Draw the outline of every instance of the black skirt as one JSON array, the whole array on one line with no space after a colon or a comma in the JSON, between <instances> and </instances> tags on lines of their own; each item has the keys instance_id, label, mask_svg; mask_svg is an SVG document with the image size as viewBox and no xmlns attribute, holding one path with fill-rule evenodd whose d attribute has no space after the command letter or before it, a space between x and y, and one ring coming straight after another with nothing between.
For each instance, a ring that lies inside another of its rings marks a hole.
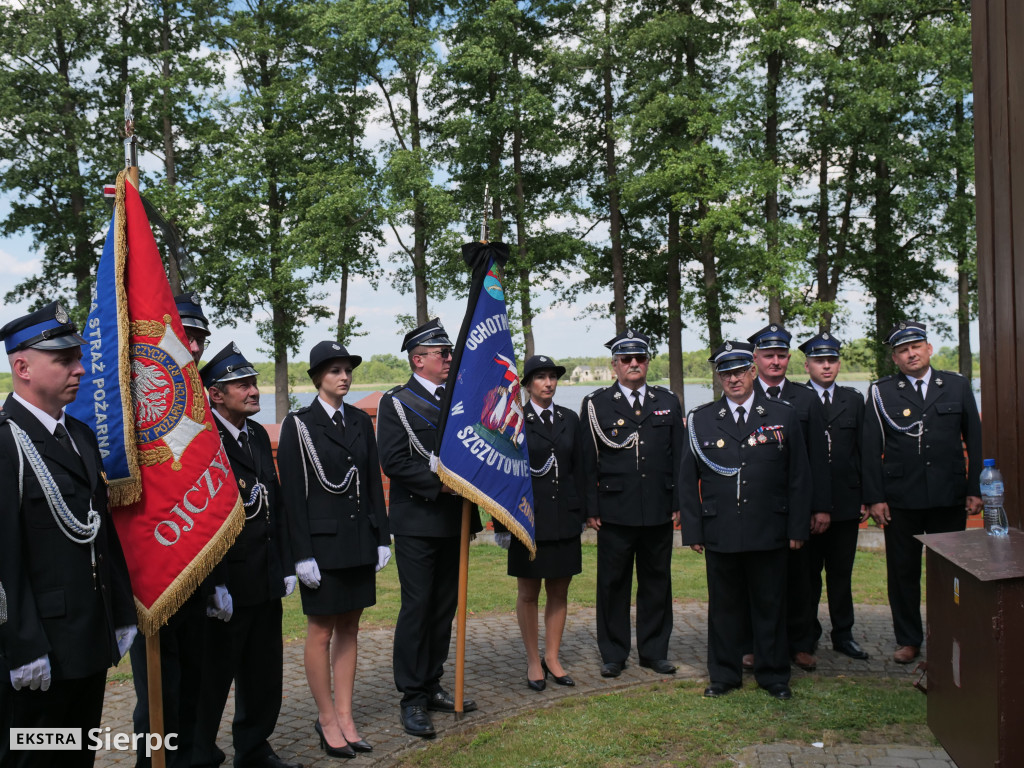
<instances>
[{"instance_id":1,"label":"black skirt","mask_svg":"<svg viewBox=\"0 0 1024 768\"><path fill-rule=\"evenodd\" d=\"M577 536L570 538L551 541L538 541L536 557L531 563L529 559L529 550L513 535L508 552L508 575L513 577L539 579L571 577L582 572L581 536Z\"/></svg>"},{"instance_id":2,"label":"black skirt","mask_svg":"<svg viewBox=\"0 0 1024 768\"><path fill-rule=\"evenodd\" d=\"M317 589L311 589L299 582L303 613L307 615L336 615L374 605L376 601L375 588L375 564L346 568L321 570L321 583Z\"/></svg>"}]
</instances>

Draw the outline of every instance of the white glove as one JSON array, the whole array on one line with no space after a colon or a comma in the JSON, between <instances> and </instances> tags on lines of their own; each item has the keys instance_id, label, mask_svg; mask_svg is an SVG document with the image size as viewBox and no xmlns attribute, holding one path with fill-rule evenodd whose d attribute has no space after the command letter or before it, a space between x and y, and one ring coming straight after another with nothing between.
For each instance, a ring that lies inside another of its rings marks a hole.
<instances>
[{"instance_id":1,"label":"white glove","mask_svg":"<svg viewBox=\"0 0 1024 768\"><path fill-rule=\"evenodd\" d=\"M378 558L375 570L377 573L387 565L391 558L391 551L389 547L385 546L378 546L377 553Z\"/></svg>"},{"instance_id":2,"label":"white glove","mask_svg":"<svg viewBox=\"0 0 1024 768\"><path fill-rule=\"evenodd\" d=\"M138 633L138 628L134 625L130 625L115 629L115 636L117 643L120 656L124 656L128 651Z\"/></svg>"},{"instance_id":3,"label":"white glove","mask_svg":"<svg viewBox=\"0 0 1024 768\"><path fill-rule=\"evenodd\" d=\"M210 603L206 609L207 616L226 622L230 620L233 614L233 601L226 585L219 585L215 587L215 592L209 599Z\"/></svg>"},{"instance_id":4,"label":"white glove","mask_svg":"<svg viewBox=\"0 0 1024 768\"><path fill-rule=\"evenodd\" d=\"M297 582L296 576L293 575L284 577L284 583L286 592L285 597L289 596L294 592Z\"/></svg>"},{"instance_id":5,"label":"white glove","mask_svg":"<svg viewBox=\"0 0 1024 768\"><path fill-rule=\"evenodd\" d=\"M494 540L495 544L504 549L509 549L511 540L511 532L498 532L494 534Z\"/></svg>"},{"instance_id":6,"label":"white glove","mask_svg":"<svg viewBox=\"0 0 1024 768\"><path fill-rule=\"evenodd\" d=\"M321 574L315 558L309 558L296 562L295 567L297 577L307 588L314 589L320 587Z\"/></svg>"},{"instance_id":7,"label":"white glove","mask_svg":"<svg viewBox=\"0 0 1024 768\"><path fill-rule=\"evenodd\" d=\"M24 687L34 690L48 691L51 681L51 666L47 655L43 655L35 660L15 669L10 671L11 684L16 691Z\"/></svg>"}]
</instances>

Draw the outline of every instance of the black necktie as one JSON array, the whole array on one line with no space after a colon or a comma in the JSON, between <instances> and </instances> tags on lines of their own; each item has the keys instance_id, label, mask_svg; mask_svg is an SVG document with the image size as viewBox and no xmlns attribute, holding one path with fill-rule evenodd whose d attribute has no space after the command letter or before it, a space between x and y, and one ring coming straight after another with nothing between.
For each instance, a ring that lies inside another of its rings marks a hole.
<instances>
[{"instance_id":1,"label":"black necktie","mask_svg":"<svg viewBox=\"0 0 1024 768\"><path fill-rule=\"evenodd\" d=\"M767 394L770 398L774 399L778 399L780 395L781 390L781 386L769 386L767 389Z\"/></svg>"},{"instance_id":2,"label":"black necktie","mask_svg":"<svg viewBox=\"0 0 1024 768\"><path fill-rule=\"evenodd\" d=\"M70 453L74 455L78 455L72 442L69 434L63 424L58 423L55 428L53 434L61 446Z\"/></svg>"},{"instance_id":3,"label":"black necktie","mask_svg":"<svg viewBox=\"0 0 1024 768\"><path fill-rule=\"evenodd\" d=\"M633 390L633 406L638 415L642 408L641 396L639 390Z\"/></svg>"},{"instance_id":4,"label":"black necktie","mask_svg":"<svg viewBox=\"0 0 1024 768\"><path fill-rule=\"evenodd\" d=\"M249 441L247 431L244 430L239 433L238 441L243 449L250 457L253 466L256 471L257 477L259 474L259 466L255 454Z\"/></svg>"},{"instance_id":5,"label":"black necktie","mask_svg":"<svg viewBox=\"0 0 1024 768\"><path fill-rule=\"evenodd\" d=\"M924 387L924 382L922 379L918 379L916 382L917 393L923 402L925 398Z\"/></svg>"},{"instance_id":6,"label":"black necktie","mask_svg":"<svg viewBox=\"0 0 1024 768\"><path fill-rule=\"evenodd\" d=\"M445 389L443 385L437 387L434 394L436 400L441 401L443 397Z\"/></svg>"},{"instance_id":7,"label":"black necktie","mask_svg":"<svg viewBox=\"0 0 1024 768\"><path fill-rule=\"evenodd\" d=\"M823 403L826 414L828 414L830 410L831 401L829 393L826 389L822 394L823 399Z\"/></svg>"},{"instance_id":8,"label":"black necktie","mask_svg":"<svg viewBox=\"0 0 1024 768\"><path fill-rule=\"evenodd\" d=\"M541 418L546 428L551 432L552 424L551 412L546 409L541 412Z\"/></svg>"},{"instance_id":9,"label":"black necktie","mask_svg":"<svg viewBox=\"0 0 1024 768\"><path fill-rule=\"evenodd\" d=\"M344 433L345 429L345 423L344 418L341 411L337 410L332 418L333 421L340 430Z\"/></svg>"},{"instance_id":10,"label":"black necktie","mask_svg":"<svg viewBox=\"0 0 1024 768\"><path fill-rule=\"evenodd\" d=\"M738 426L742 427L746 425L745 416L746 412L744 406L737 406L736 411L737 418L736 422Z\"/></svg>"}]
</instances>

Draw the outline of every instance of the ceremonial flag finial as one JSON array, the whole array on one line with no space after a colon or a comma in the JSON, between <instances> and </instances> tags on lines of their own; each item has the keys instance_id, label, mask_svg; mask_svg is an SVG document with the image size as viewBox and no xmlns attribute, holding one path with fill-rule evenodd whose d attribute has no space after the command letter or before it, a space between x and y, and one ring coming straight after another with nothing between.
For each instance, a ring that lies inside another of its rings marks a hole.
<instances>
[{"instance_id":1,"label":"ceremonial flag finial","mask_svg":"<svg viewBox=\"0 0 1024 768\"><path fill-rule=\"evenodd\" d=\"M130 86L126 86L124 105L125 160L125 167L128 169L138 166L136 139L134 129L134 120L133 116L134 104ZM134 180L137 185L137 177Z\"/></svg>"},{"instance_id":2,"label":"ceremonial flag finial","mask_svg":"<svg viewBox=\"0 0 1024 768\"><path fill-rule=\"evenodd\" d=\"M489 183L485 183L484 202L484 207L481 225L481 229L480 242L487 243L489 238L488 225L488 218L490 211L492 199L489 193Z\"/></svg>"}]
</instances>

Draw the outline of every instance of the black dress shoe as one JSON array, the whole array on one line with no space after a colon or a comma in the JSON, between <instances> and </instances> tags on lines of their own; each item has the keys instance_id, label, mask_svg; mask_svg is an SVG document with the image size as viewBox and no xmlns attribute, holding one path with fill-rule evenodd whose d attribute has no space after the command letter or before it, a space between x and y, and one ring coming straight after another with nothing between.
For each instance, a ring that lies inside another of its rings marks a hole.
<instances>
[{"instance_id":1,"label":"black dress shoe","mask_svg":"<svg viewBox=\"0 0 1024 768\"><path fill-rule=\"evenodd\" d=\"M856 641L849 639L833 644L833 649L838 652L856 660L865 660L869 659L869 654L862 649Z\"/></svg>"},{"instance_id":2,"label":"black dress shoe","mask_svg":"<svg viewBox=\"0 0 1024 768\"><path fill-rule=\"evenodd\" d=\"M255 764L264 768L303 768L302 764L289 762L273 754L266 756Z\"/></svg>"},{"instance_id":3,"label":"black dress shoe","mask_svg":"<svg viewBox=\"0 0 1024 768\"><path fill-rule=\"evenodd\" d=\"M568 675L558 676L553 674L548 667L545 660L541 659L541 665L545 675L545 679L550 675L556 684L562 686L575 686L575 681Z\"/></svg>"},{"instance_id":4,"label":"black dress shoe","mask_svg":"<svg viewBox=\"0 0 1024 768\"><path fill-rule=\"evenodd\" d=\"M639 664L641 667L648 668L660 674L675 674L677 667L665 659L653 660L649 660L641 658Z\"/></svg>"},{"instance_id":5,"label":"black dress shoe","mask_svg":"<svg viewBox=\"0 0 1024 768\"><path fill-rule=\"evenodd\" d=\"M327 741L318 718L314 721L314 730L319 738L321 747L329 757L355 758L356 754L355 750L350 746L346 739L346 745L342 747L334 747ZM275 768L284 768L285 763L278 763ZM267 763L268 768L276 765L272 763Z\"/></svg>"},{"instance_id":6,"label":"black dress shoe","mask_svg":"<svg viewBox=\"0 0 1024 768\"><path fill-rule=\"evenodd\" d=\"M704 691L703 696L707 698L718 698L726 695L732 691L737 689L741 686L722 683L716 683L712 682Z\"/></svg>"},{"instance_id":7,"label":"black dress shoe","mask_svg":"<svg viewBox=\"0 0 1024 768\"><path fill-rule=\"evenodd\" d=\"M602 665L600 673L602 677L609 678L614 678L620 675L625 666L625 663L611 662L607 662Z\"/></svg>"},{"instance_id":8,"label":"black dress shoe","mask_svg":"<svg viewBox=\"0 0 1024 768\"><path fill-rule=\"evenodd\" d=\"M424 708L420 706L413 705L401 708L401 723L404 729L407 734L424 738L434 738L437 734L428 713Z\"/></svg>"},{"instance_id":9,"label":"black dress shoe","mask_svg":"<svg viewBox=\"0 0 1024 768\"><path fill-rule=\"evenodd\" d=\"M546 679L532 680L527 677L527 684L530 689L534 691L539 692L546 690Z\"/></svg>"},{"instance_id":10,"label":"black dress shoe","mask_svg":"<svg viewBox=\"0 0 1024 768\"><path fill-rule=\"evenodd\" d=\"M775 683L764 687L768 694L777 699L782 700L788 700L792 698L792 693L789 685L782 683Z\"/></svg>"},{"instance_id":11,"label":"black dress shoe","mask_svg":"<svg viewBox=\"0 0 1024 768\"><path fill-rule=\"evenodd\" d=\"M346 739L347 745L357 752L373 752L373 746L363 739L353 742Z\"/></svg>"},{"instance_id":12,"label":"black dress shoe","mask_svg":"<svg viewBox=\"0 0 1024 768\"><path fill-rule=\"evenodd\" d=\"M443 689L438 689L428 700L427 708L432 711L449 712L455 712L455 700L453 695ZM464 698L463 705L463 713L475 711L478 707L475 701L468 698Z\"/></svg>"}]
</instances>

